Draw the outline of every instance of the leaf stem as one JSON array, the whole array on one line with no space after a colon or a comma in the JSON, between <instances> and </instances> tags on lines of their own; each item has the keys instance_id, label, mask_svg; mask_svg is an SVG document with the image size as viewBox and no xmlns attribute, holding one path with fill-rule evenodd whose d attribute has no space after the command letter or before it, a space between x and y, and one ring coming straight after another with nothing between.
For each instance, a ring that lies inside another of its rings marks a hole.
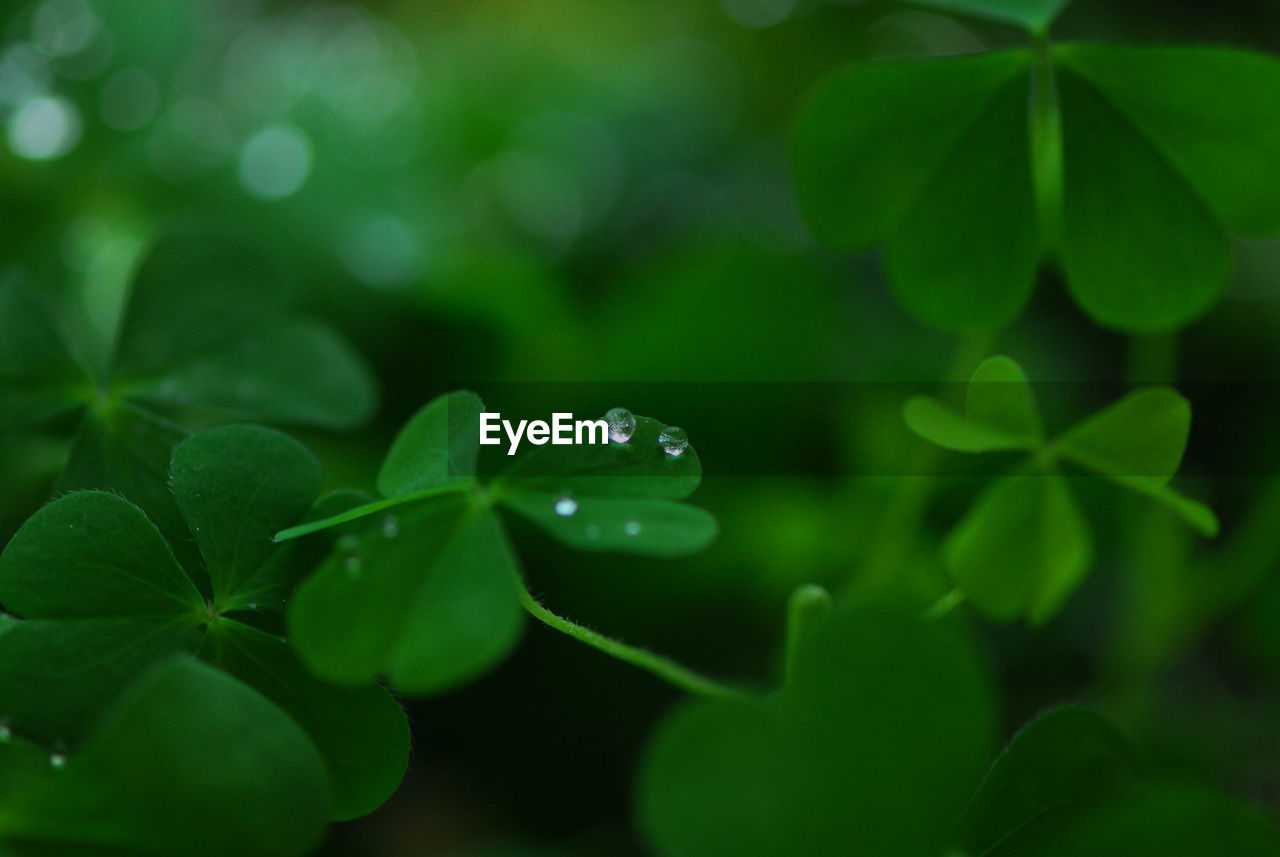
<instances>
[{"instance_id":1,"label":"leaf stem","mask_svg":"<svg viewBox=\"0 0 1280 857\"><path fill-rule=\"evenodd\" d=\"M788 603L784 663L784 683L790 683L800 648L804 640L818 623L825 619L830 610L832 601L831 596L825 588L811 584L806 584L797 588L792 594Z\"/></svg>"},{"instance_id":2,"label":"leaf stem","mask_svg":"<svg viewBox=\"0 0 1280 857\"><path fill-rule=\"evenodd\" d=\"M275 534L272 540L276 543L290 540L380 512L388 508L424 499L469 491L475 488L474 481L466 480L366 504L327 518L290 527Z\"/></svg>"},{"instance_id":3,"label":"leaf stem","mask_svg":"<svg viewBox=\"0 0 1280 857\"><path fill-rule=\"evenodd\" d=\"M523 580L517 578L517 587L520 603L529 614L546 625L614 658L645 670L675 686L699 696L737 701L744 701L756 698L754 694L716 681L693 671L667 658L608 637L554 613L541 604L529 591Z\"/></svg>"}]
</instances>

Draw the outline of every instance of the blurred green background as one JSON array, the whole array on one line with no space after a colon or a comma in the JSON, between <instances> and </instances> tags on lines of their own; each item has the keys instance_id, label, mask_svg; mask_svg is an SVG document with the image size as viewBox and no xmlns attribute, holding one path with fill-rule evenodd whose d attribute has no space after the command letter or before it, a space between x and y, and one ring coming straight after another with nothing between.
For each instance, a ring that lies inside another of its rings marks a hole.
<instances>
[{"instance_id":1,"label":"blurred green background","mask_svg":"<svg viewBox=\"0 0 1280 857\"><path fill-rule=\"evenodd\" d=\"M786 156L790 123L806 92L829 71L852 60L965 53L1022 41L1020 33L878 0L580 0L321 3L194 0L48 0L7 3L0 32L0 261L82 312L87 330L110 327L131 274L158 235L181 226L227 246L255 277L297 285L305 308L342 329L374 366L382 391L376 421L356 433L301 433L326 464L330 487L368 487L393 431L426 400L457 384L642 381L658 402L640 408L689 429L709 476L695 500L719 516L723 536L707 554L675 561L576 554L530 528L513 528L532 584L557 611L715 674L765 684L773 674L787 592L804 581L840 588L875 541L893 478L841 474L891 473L912 452L896 384L947 381L955 337L920 327L893 304L874 257L843 258L817 248L796 210ZM1197 774L1277 805L1280 581L1265 584L1280 552L1274 378L1280 363L1280 246L1241 242L1237 275L1221 304L1180 338L1176 377L1202 382L1185 485L1221 513L1225 554L1249 588L1205 618L1160 608L1161 575L1215 575L1229 563L1121 495L1081 490L1100 550L1096 571L1062 616L1043 630L981 627L1004 698L1005 734L1046 705L1073 698L1095 701L1152 750L1157 768ZM326 854L494 854L642 854L628 808L634 768L652 725L678 694L543 627L530 627L519 653L482 681L439 699L410 702L416 756L400 793L374 816L334 827ZM1097 405L1089 391L1140 374L1143 345L1096 329L1050 281L996 346L1049 384L1044 409L1064 425ZM1054 29L1059 38L1280 47L1280 3L1078 0ZM67 448L60 434L8 438L0 451L0 538L45 500ZM918 538L899 546L916 570L910 585L926 597L945 591L936 545L995 467L986 461L949 465ZM780 382L776 420L749 420L698 384ZM216 291L219 271L193 259L174 274ZM699 437L737 433L743 442L708 448ZM744 462L767 457L767 477Z\"/></svg>"}]
</instances>

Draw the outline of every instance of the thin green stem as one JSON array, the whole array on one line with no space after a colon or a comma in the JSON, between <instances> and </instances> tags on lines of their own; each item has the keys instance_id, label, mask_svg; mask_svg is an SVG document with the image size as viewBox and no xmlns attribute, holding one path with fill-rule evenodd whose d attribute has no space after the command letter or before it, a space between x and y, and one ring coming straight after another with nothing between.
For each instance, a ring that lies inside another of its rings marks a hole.
<instances>
[{"instance_id":1,"label":"thin green stem","mask_svg":"<svg viewBox=\"0 0 1280 857\"><path fill-rule=\"evenodd\" d=\"M518 581L517 586L520 603L529 614L546 625L610 656L647 671L675 686L699 696L737 701L755 699L753 694L716 681L693 671L667 658L608 637L558 615L547 609L529 592L523 581Z\"/></svg>"},{"instance_id":2,"label":"thin green stem","mask_svg":"<svg viewBox=\"0 0 1280 857\"><path fill-rule=\"evenodd\" d=\"M273 538L273 542L283 542L375 514L389 508L425 499L473 490L477 487L473 481L467 480L420 491L398 497L372 502L324 519L295 526L278 532Z\"/></svg>"},{"instance_id":3,"label":"thin green stem","mask_svg":"<svg viewBox=\"0 0 1280 857\"><path fill-rule=\"evenodd\" d=\"M806 584L797 588L792 594L788 604L786 634L784 654L784 682L789 684L794 674L795 664L804 640L813 630L815 626L823 621L830 611L832 603L831 596L825 588L811 584Z\"/></svg>"}]
</instances>

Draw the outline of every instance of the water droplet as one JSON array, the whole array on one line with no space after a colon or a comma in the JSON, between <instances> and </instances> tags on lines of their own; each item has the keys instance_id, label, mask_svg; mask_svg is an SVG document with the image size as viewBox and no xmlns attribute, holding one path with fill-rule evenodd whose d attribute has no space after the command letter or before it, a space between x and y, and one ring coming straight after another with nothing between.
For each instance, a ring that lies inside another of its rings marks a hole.
<instances>
[{"instance_id":1,"label":"water droplet","mask_svg":"<svg viewBox=\"0 0 1280 857\"><path fill-rule=\"evenodd\" d=\"M635 416L629 411L623 408L613 408L606 413L604 417L608 425L609 435L612 440L617 443L627 443L634 433L637 422Z\"/></svg>"},{"instance_id":2,"label":"water droplet","mask_svg":"<svg viewBox=\"0 0 1280 857\"><path fill-rule=\"evenodd\" d=\"M359 546L359 538L352 534L347 534L338 539L336 545L339 550L348 551L355 551Z\"/></svg>"},{"instance_id":3,"label":"water droplet","mask_svg":"<svg viewBox=\"0 0 1280 857\"><path fill-rule=\"evenodd\" d=\"M658 441L665 453L673 457L682 455L688 447L688 440L686 432L681 427L669 426L659 434Z\"/></svg>"},{"instance_id":4,"label":"water droplet","mask_svg":"<svg viewBox=\"0 0 1280 857\"><path fill-rule=\"evenodd\" d=\"M0 744L8 743L12 737L12 730L7 717L5 718L0 718Z\"/></svg>"},{"instance_id":5,"label":"water droplet","mask_svg":"<svg viewBox=\"0 0 1280 857\"><path fill-rule=\"evenodd\" d=\"M65 745L60 741L55 743L49 757L49 763L52 768L57 769L63 768L67 762L67 756L65 750Z\"/></svg>"},{"instance_id":6,"label":"water droplet","mask_svg":"<svg viewBox=\"0 0 1280 857\"><path fill-rule=\"evenodd\" d=\"M642 524L638 521L627 521L624 525L624 532L627 536L632 537L639 535L642 531Z\"/></svg>"},{"instance_id":7,"label":"water droplet","mask_svg":"<svg viewBox=\"0 0 1280 857\"><path fill-rule=\"evenodd\" d=\"M347 557L344 561L344 568L348 578L355 579L359 577L363 568L363 559L358 555L354 554Z\"/></svg>"},{"instance_id":8,"label":"water droplet","mask_svg":"<svg viewBox=\"0 0 1280 857\"><path fill-rule=\"evenodd\" d=\"M250 610L256 610L258 606L257 602L249 602L248 606Z\"/></svg>"},{"instance_id":9,"label":"water droplet","mask_svg":"<svg viewBox=\"0 0 1280 857\"><path fill-rule=\"evenodd\" d=\"M393 515L386 515L383 520L381 529L383 536L388 539L392 539L398 536L400 529L398 519Z\"/></svg>"},{"instance_id":10,"label":"water droplet","mask_svg":"<svg viewBox=\"0 0 1280 857\"><path fill-rule=\"evenodd\" d=\"M557 500L554 506L554 510L556 514L562 517L571 517L578 511L578 503L572 498L566 496Z\"/></svg>"},{"instance_id":11,"label":"water droplet","mask_svg":"<svg viewBox=\"0 0 1280 857\"><path fill-rule=\"evenodd\" d=\"M600 534L600 529L598 525L594 524L590 524L585 529L585 534L588 539L593 540L598 538Z\"/></svg>"}]
</instances>

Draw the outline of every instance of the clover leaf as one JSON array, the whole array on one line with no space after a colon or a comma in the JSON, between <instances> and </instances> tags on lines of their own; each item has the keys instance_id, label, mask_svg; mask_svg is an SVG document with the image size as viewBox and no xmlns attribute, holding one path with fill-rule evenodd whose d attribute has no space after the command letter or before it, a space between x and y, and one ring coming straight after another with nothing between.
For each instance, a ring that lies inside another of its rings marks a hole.
<instances>
[{"instance_id":1,"label":"clover leaf","mask_svg":"<svg viewBox=\"0 0 1280 857\"><path fill-rule=\"evenodd\" d=\"M1272 154L1280 145L1280 129L1268 119L1280 109L1280 63L1268 56L1222 48L1138 48L1084 44L1050 45L1041 38L1034 48L934 60L864 64L839 74L819 87L798 121L794 143L794 168L802 207L817 238L838 250L857 251L884 244L886 271L897 300L922 321L941 328L964 330L1000 327L1018 316L1030 298L1041 263L1058 263L1075 300L1097 323L1120 331L1146 333L1180 328L1208 310L1220 295L1232 268L1228 231L1255 238L1280 234L1280 175ZM1058 10L1060 3L937 0L928 4L1021 22L1037 33Z\"/></svg>"},{"instance_id":2,"label":"clover leaf","mask_svg":"<svg viewBox=\"0 0 1280 857\"><path fill-rule=\"evenodd\" d=\"M944 542L944 556L952 579L966 598L988 617L1005 622L1024 615L1034 625L1052 617L1083 579L1092 559L1091 535L1058 464L1065 461L1140 493L1169 508L1206 536L1216 535L1219 523L1210 509L1174 491L1168 484L1180 465L1190 432L1191 410L1186 400L1172 389L1160 387L1138 390L1094 415L1052 441L1045 443L1025 372L1007 357L985 360L972 377L964 416L931 398L915 397L904 405L904 420L915 433L940 446L965 453L1021 449L1031 454L1023 468L992 483Z\"/></svg>"},{"instance_id":3,"label":"clover leaf","mask_svg":"<svg viewBox=\"0 0 1280 857\"><path fill-rule=\"evenodd\" d=\"M17 736L0 745L0 850L7 854L138 855L212 857L233 853L254 857L290 857L308 852L321 840L330 811L328 776L312 741L283 711L250 687L190 658L176 657L145 672L118 697L81 747L51 764L50 752Z\"/></svg>"},{"instance_id":4,"label":"clover leaf","mask_svg":"<svg viewBox=\"0 0 1280 857\"><path fill-rule=\"evenodd\" d=\"M801 638L787 686L767 697L742 701L706 700L688 702L665 719L652 740L638 782L639 822L657 854L708 857L713 855L823 857L859 852L881 855L939 855L951 844L954 823L989 757L992 744L992 690L971 646L956 628L883 608L844 604Z\"/></svg>"},{"instance_id":5,"label":"clover leaf","mask_svg":"<svg viewBox=\"0 0 1280 857\"><path fill-rule=\"evenodd\" d=\"M395 439L378 474L377 485L384 498L278 533L281 540L338 527L343 533L337 548L299 588L288 609L289 630L301 656L317 674L337 682L366 682L384 674L399 691L421 694L443 691L488 670L510 652L524 627L523 610L629 660L635 653L549 613L525 591L516 557L497 512L501 506L530 519L554 538L580 549L671 556L704 548L718 532L715 520L706 512L678 502L698 486L702 469L692 446L676 457L663 452L657 439L664 425L640 416L629 442L592 446L541 446L519 459L508 471L484 483L476 475L482 402L473 392L457 391L432 400L410 420Z\"/></svg>"},{"instance_id":6,"label":"clover leaf","mask_svg":"<svg viewBox=\"0 0 1280 857\"><path fill-rule=\"evenodd\" d=\"M171 451L185 433L170 420L186 412L331 429L353 428L369 417L375 404L375 384L365 362L327 324L291 315L291 290L235 245L191 232L178 231L158 238L134 275L109 341L98 348L82 346L74 353L62 329L76 313L59 315L39 291L15 277L0 282L0 431L32 428L68 414L80 414L71 449L57 491L91 488L116 491L141 506L168 537L179 539L184 526L164 483Z\"/></svg>"},{"instance_id":7,"label":"clover leaf","mask_svg":"<svg viewBox=\"0 0 1280 857\"><path fill-rule=\"evenodd\" d=\"M276 430L247 425L228 425L199 431L176 447L169 473L173 495L199 552L199 564L181 565L161 533L139 507L112 493L80 490L58 498L33 514L0 555L0 601L14 617L0 623L0 710L16 733L47 744L83 740L99 711L147 666L181 651L195 653L263 693L304 728L322 755L333 784L335 817L348 818L376 809L399 783L407 760L408 735L403 713L388 693L376 686L340 687L318 680L307 671L284 639L258 625L263 611L281 609L290 577L283 573L271 537L276 529L299 520L311 505L322 484L319 464L304 446Z\"/></svg>"}]
</instances>

